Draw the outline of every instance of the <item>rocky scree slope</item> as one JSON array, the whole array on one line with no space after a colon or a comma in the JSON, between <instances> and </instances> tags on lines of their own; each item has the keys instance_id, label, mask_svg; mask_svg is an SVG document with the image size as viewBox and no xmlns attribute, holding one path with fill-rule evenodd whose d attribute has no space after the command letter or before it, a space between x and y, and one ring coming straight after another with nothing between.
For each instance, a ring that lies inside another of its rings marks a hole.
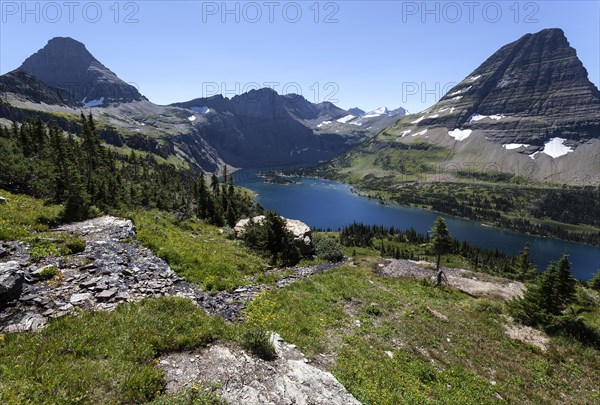
<instances>
[{"instance_id":1,"label":"rocky scree slope","mask_svg":"<svg viewBox=\"0 0 600 405\"><path fill-rule=\"evenodd\" d=\"M46 325L49 319L63 316L74 312L76 308L88 310L113 310L119 303L135 301L150 297L169 296L182 296L190 299L211 313L233 321L243 313L245 301L253 299L256 294L265 289L284 287L298 280L337 266L325 264L311 267L295 267L291 273L281 277L274 285L253 284L253 280L248 280L250 284L232 291L222 291L211 294L203 291L177 276L164 260L160 259L150 250L141 246L136 239L135 228L130 220L106 216L82 222L65 225L55 230L82 236L86 243L86 249L81 253L60 257L49 257L36 262L31 259L27 245L21 242L5 242L0 245L0 333L15 331L34 331ZM44 271L52 267L57 273L50 281L43 278ZM272 269L268 273L277 275L285 271L281 269Z\"/></svg>"}]
</instances>

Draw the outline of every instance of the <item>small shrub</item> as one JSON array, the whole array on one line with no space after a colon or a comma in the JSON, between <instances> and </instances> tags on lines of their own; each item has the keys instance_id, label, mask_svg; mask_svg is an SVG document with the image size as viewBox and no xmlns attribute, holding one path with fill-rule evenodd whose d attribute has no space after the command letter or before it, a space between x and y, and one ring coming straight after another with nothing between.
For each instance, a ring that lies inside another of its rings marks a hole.
<instances>
[{"instance_id":1,"label":"small shrub","mask_svg":"<svg viewBox=\"0 0 600 405\"><path fill-rule=\"evenodd\" d=\"M223 229L223 235L226 239L230 240L234 240L236 239L236 235L235 231L231 228L230 227L226 227L224 228Z\"/></svg>"},{"instance_id":2,"label":"small shrub","mask_svg":"<svg viewBox=\"0 0 600 405\"><path fill-rule=\"evenodd\" d=\"M381 309L375 304L370 304L365 310L365 311L368 315L375 316L380 316L382 313Z\"/></svg>"},{"instance_id":3,"label":"small shrub","mask_svg":"<svg viewBox=\"0 0 600 405\"><path fill-rule=\"evenodd\" d=\"M498 304L494 302L486 300L481 300L483 301L477 301L474 306L474 310L481 312L493 314L501 314L503 310L502 309L501 305Z\"/></svg>"},{"instance_id":4,"label":"small shrub","mask_svg":"<svg viewBox=\"0 0 600 405\"><path fill-rule=\"evenodd\" d=\"M335 240L326 236L319 234L313 234L312 241L315 249L315 253L318 258L332 262L339 262L343 260L344 256L339 243Z\"/></svg>"},{"instance_id":5,"label":"small shrub","mask_svg":"<svg viewBox=\"0 0 600 405\"><path fill-rule=\"evenodd\" d=\"M249 326L241 332L240 343L243 347L251 353L264 360L271 360L275 358L276 354L274 346L270 339L270 333L267 331L261 328L253 326Z\"/></svg>"},{"instance_id":6,"label":"small shrub","mask_svg":"<svg viewBox=\"0 0 600 405\"><path fill-rule=\"evenodd\" d=\"M60 256L62 253L60 246L57 240L47 239L37 237L30 240L30 247L29 251L31 259L35 261L40 260L46 257L51 256Z\"/></svg>"},{"instance_id":7,"label":"small shrub","mask_svg":"<svg viewBox=\"0 0 600 405\"><path fill-rule=\"evenodd\" d=\"M79 253L84 251L86 247L86 242L81 237L75 236L70 236L72 237L68 237L65 241L65 245L69 252L69 254L74 254Z\"/></svg>"},{"instance_id":8,"label":"small shrub","mask_svg":"<svg viewBox=\"0 0 600 405\"><path fill-rule=\"evenodd\" d=\"M39 275L43 280L49 280L55 277L59 272L58 268L55 266L48 266L44 268L43 268Z\"/></svg>"}]
</instances>

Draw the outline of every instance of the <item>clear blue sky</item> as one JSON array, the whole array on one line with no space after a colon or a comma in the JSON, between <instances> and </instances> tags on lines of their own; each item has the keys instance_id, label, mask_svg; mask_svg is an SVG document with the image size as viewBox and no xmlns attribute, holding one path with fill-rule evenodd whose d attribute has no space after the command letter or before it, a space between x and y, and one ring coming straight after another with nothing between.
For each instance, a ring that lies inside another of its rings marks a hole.
<instances>
[{"instance_id":1,"label":"clear blue sky","mask_svg":"<svg viewBox=\"0 0 600 405\"><path fill-rule=\"evenodd\" d=\"M286 1L228 2L225 10L222 2L181 1L93 2L82 1L68 7L64 2L28 2L0 0L0 73L5 73L19 66L25 58L45 45L51 37L69 36L83 42L95 57L126 81L134 83L153 102L164 104L220 93L227 95L269 83L280 92L300 92L311 101L333 100L343 108L358 106L369 111L383 105L393 108L403 106L414 113L434 103L453 84L461 80L501 46L529 33L552 27L562 28L583 62L596 86L600 85L600 1L429 1L384 1L290 2Z\"/></svg>"}]
</instances>

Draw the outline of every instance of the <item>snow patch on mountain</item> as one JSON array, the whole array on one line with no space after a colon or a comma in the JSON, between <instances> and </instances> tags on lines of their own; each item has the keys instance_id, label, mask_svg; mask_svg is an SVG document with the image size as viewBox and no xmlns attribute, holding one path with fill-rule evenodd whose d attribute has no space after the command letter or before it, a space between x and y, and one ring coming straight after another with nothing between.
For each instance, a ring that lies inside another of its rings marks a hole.
<instances>
[{"instance_id":1,"label":"snow patch on mountain","mask_svg":"<svg viewBox=\"0 0 600 405\"><path fill-rule=\"evenodd\" d=\"M469 86L469 87L461 89L450 94L449 95L450 97L458 95L463 93L467 91L473 87L471 86Z\"/></svg>"},{"instance_id":2,"label":"snow patch on mountain","mask_svg":"<svg viewBox=\"0 0 600 405\"><path fill-rule=\"evenodd\" d=\"M362 117L367 118L369 118L378 117L389 113L387 107L381 107L377 109L369 112Z\"/></svg>"},{"instance_id":3,"label":"snow patch on mountain","mask_svg":"<svg viewBox=\"0 0 600 405\"><path fill-rule=\"evenodd\" d=\"M206 107L191 107L190 109L195 112L201 114L207 114L210 112L210 108L205 106Z\"/></svg>"},{"instance_id":4,"label":"snow patch on mountain","mask_svg":"<svg viewBox=\"0 0 600 405\"><path fill-rule=\"evenodd\" d=\"M528 147L531 145L527 144L522 144L512 143L510 144L504 144L502 145L504 149L510 150L517 149L521 147Z\"/></svg>"},{"instance_id":5,"label":"snow patch on mountain","mask_svg":"<svg viewBox=\"0 0 600 405\"><path fill-rule=\"evenodd\" d=\"M503 115L494 115L488 116L477 114L473 114L468 120L468 122L477 121L479 121L487 118L489 119L496 120L496 121L506 117Z\"/></svg>"},{"instance_id":6,"label":"snow patch on mountain","mask_svg":"<svg viewBox=\"0 0 600 405\"><path fill-rule=\"evenodd\" d=\"M104 103L104 97L86 102L87 97L83 99L82 102L84 105L84 107L89 108L93 107L102 106Z\"/></svg>"},{"instance_id":7,"label":"snow patch on mountain","mask_svg":"<svg viewBox=\"0 0 600 405\"><path fill-rule=\"evenodd\" d=\"M552 138L550 141L546 142L544 148L541 153L543 153L552 157L552 158L556 158L567 154L568 153L573 152L573 149L563 144L566 140L565 138Z\"/></svg>"},{"instance_id":8,"label":"snow patch on mountain","mask_svg":"<svg viewBox=\"0 0 600 405\"><path fill-rule=\"evenodd\" d=\"M468 129L462 130L458 129L454 129L453 131L448 131L449 136L453 137L454 138L458 141L462 141L466 139L472 134L472 130Z\"/></svg>"},{"instance_id":9,"label":"snow patch on mountain","mask_svg":"<svg viewBox=\"0 0 600 405\"><path fill-rule=\"evenodd\" d=\"M355 116L350 114L351 115L347 115L339 119L337 119L337 122L342 123L348 123L350 121L354 120L356 118Z\"/></svg>"}]
</instances>

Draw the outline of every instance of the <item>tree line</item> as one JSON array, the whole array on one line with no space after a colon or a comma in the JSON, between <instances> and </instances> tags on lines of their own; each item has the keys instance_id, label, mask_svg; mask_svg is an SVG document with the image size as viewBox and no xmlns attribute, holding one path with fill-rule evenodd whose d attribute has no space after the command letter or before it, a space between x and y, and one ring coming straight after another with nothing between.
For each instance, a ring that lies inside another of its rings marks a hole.
<instances>
[{"instance_id":1,"label":"tree line","mask_svg":"<svg viewBox=\"0 0 600 405\"><path fill-rule=\"evenodd\" d=\"M252 201L250 196L234 186L232 176L228 175L225 166L221 180L214 174L208 179L204 174L178 168L171 164L158 161L153 155L132 151L128 154L119 153L103 144L98 134L92 115L82 115L80 137L64 132L56 126L48 126L38 119L19 124L13 123L11 127L0 126L0 187L13 192L22 193L64 205L63 220L68 221L80 220L96 215L101 211L107 212L116 211L129 207L155 208L178 212L181 217L196 216L218 226L228 225L233 226L238 219L262 211Z\"/></svg>"},{"instance_id":2,"label":"tree line","mask_svg":"<svg viewBox=\"0 0 600 405\"><path fill-rule=\"evenodd\" d=\"M420 260L425 259L410 249L403 249L393 243L407 243L415 245L429 245L432 237L428 234L422 234L411 228L404 230L378 225L368 225L360 223L355 223L344 227L340 231L340 243L345 246L356 247L379 248L382 257L389 257L400 259ZM519 256L508 255L496 249L488 249L473 245L455 238L450 239L446 253L458 255L466 259L474 270L516 279L529 280L536 277L537 271L529 256L529 246L525 246L523 250ZM382 241L379 246L374 245L376 239ZM383 241L393 242L387 244Z\"/></svg>"}]
</instances>

